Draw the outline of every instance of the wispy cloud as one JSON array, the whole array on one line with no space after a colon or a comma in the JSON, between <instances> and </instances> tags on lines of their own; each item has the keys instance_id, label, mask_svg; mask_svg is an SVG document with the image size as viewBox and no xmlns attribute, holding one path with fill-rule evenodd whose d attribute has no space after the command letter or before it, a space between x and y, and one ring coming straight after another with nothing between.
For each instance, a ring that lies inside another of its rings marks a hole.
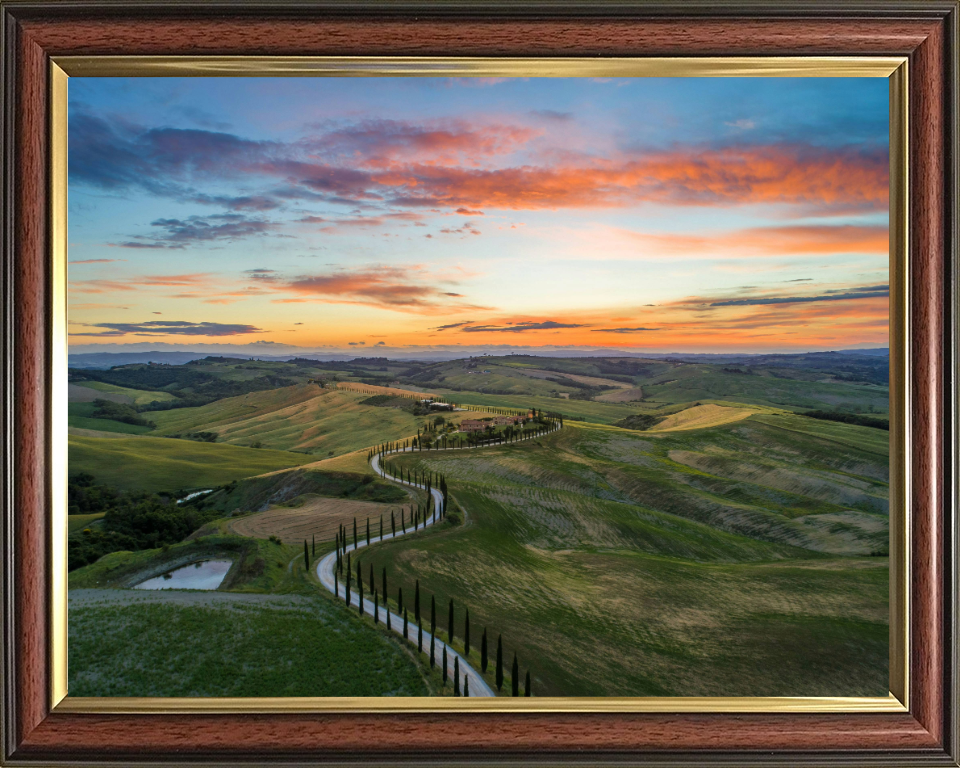
<instances>
[{"instance_id":1,"label":"wispy cloud","mask_svg":"<svg viewBox=\"0 0 960 768\"><path fill-rule=\"evenodd\" d=\"M588 155L569 150L530 156L521 163L512 162L512 152L538 136L538 131L520 123L476 125L456 121L416 123L390 120L368 120L323 124L316 134L293 142L256 141L233 134L195 129L141 128L81 113L71 118L71 182L112 190L138 188L181 200L221 204L232 210L265 211L298 197L409 208L530 210L625 207L645 201L676 205L799 204L833 210L886 210L888 190L888 155L886 149L860 146L826 147L797 143L718 145L704 144ZM242 177L247 184L259 179L265 189L257 194L229 197L196 192L196 185Z\"/></svg>"},{"instance_id":2,"label":"wispy cloud","mask_svg":"<svg viewBox=\"0 0 960 768\"><path fill-rule=\"evenodd\" d=\"M889 296L889 289L887 285L862 288L857 290L842 292L828 292L811 296L767 296L730 299L712 302L708 306L715 307L749 306L783 304L794 304L816 302L828 302L883 298Z\"/></svg>"},{"instance_id":3,"label":"wispy cloud","mask_svg":"<svg viewBox=\"0 0 960 768\"><path fill-rule=\"evenodd\" d=\"M520 322L512 325L496 326L485 325L479 326L465 326L461 328L462 332L474 333L487 332L495 332L518 333L529 331L544 330L553 330L585 327L581 324L563 323L549 320L540 322Z\"/></svg>"},{"instance_id":4,"label":"wispy cloud","mask_svg":"<svg viewBox=\"0 0 960 768\"><path fill-rule=\"evenodd\" d=\"M151 222L151 226L158 228L159 233L151 235L134 235L131 240L110 244L118 247L135 248L164 248L181 249L203 243L218 241L233 241L255 235L263 235L277 228L276 224L260 219L252 219L242 214L230 213L205 216L194 215L183 219L163 218Z\"/></svg>"},{"instance_id":5,"label":"wispy cloud","mask_svg":"<svg viewBox=\"0 0 960 768\"><path fill-rule=\"evenodd\" d=\"M201 336L212 336L216 337L240 335L262 332L260 328L245 324L225 324L213 322L162 321L155 320L139 323L95 323L88 326L102 330L95 332L75 332L70 334L76 336L86 336L109 337L130 335L141 336L170 335Z\"/></svg>"},{"instance_id":6,"label":"wispy cloud","mask_svg":"<svg viewBox=\"0 0 960 768\"><path fill-rule=\"evenodd\" d=\"M442 283L449 282L441 276L431 274L416 266L402 267L370 266L352 270L342 269L325 273L300 275L290 278L270 278L272 290L293 294L298 298L275 300L282 303L314 300L338 303L361 304L399 311L420 312L435 310L439 308L465 310L483 308L450 300L462 298L462 294L444 289Z\"/></svg>"}]
</instances>

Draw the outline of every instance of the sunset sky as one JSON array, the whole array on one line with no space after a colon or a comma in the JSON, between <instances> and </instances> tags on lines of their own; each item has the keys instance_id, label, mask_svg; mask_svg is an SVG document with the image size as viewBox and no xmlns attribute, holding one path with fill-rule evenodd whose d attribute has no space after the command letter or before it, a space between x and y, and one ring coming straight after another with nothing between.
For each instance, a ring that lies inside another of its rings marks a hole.
<instances>
[{"instance_id":1,"label":"sunset sky","mask_svg":"<svg viewBox=\"0 0 960 768\"><path fill-rule=\"evenodd\" d=\"M592 350L718 352L802 351L886 345L888 320L888 85L885 79L534 79L432 78L152 79L74 78L70 79L69 286L71 350L202 349L271 354L293 351L373 353Z\"/></svg>"}]
</instances>

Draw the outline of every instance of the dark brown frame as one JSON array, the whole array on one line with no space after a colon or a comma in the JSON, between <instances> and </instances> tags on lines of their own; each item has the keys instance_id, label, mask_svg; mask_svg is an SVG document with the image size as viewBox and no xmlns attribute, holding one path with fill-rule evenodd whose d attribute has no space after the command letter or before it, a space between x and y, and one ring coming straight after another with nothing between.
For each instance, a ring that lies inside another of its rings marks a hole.
<instances>
[{"instance_id":1,"label":"dark brown frame","mask_svg":"<svg viewBox=\"0 0 960 768\"><path fill-rule=\"evenodd\" d=\"M110 0L2 1L3 174L2 239L4 446L2 763L7 765L216 761L234 763L583 763L958 766L957 587L957 109L958 1L898 0L756 3L745 0L596 4L441 3L410 5L253 0L150 1ZM48 84L50 56L111 54L592 56L819 55L901 55L909 57L910 276L912 420L913 426L912 484L910 712L870 714L280 714L107 715L51 713L49 694L49 455L50 271L48 241Z\"/></svg>"}]
</instances>

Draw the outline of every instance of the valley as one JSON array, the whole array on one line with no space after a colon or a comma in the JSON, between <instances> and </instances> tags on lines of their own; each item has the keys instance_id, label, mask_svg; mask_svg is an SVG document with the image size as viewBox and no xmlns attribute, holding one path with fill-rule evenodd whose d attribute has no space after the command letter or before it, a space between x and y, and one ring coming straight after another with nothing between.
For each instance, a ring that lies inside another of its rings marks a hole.
<instances>
[{"instance_id":1,"label":"valley","mask_svg":"<svg viewBox=\"0 0 960 768\"><path fill-rule=\"evenodd\" d=\"M361 578L385 610L402 615L398 591L427 595L440 609L435 633L500 695L511 695L513 656L537 696L882 696L887 690L889 543L889 433L885 428L889 395L873 361L837 353L833 356L760 356L707 362L697 359L494 357L419 363L381 359L274 362L213 358L173 366L141 364L71 372L70 475L88 474L69 539L86 560L71 572L71 629L82 652L71 651L71 683L122 695L123 681L94 667L81 635L165 617L197 628L193 639L180 631L177 648L160 649L157 637L142 645L184 673L152 695L215 695L218 690L302 690L279 682L224 689L221 677L197 682L193 649L222 637L224 616L268 626L318 616L315 640L337 659L339 638L350 627L393 660L381 668L414 670L413 679L386 671L359 694L345 682L336 694L319 678L309 685L327 693L269 695L452 695L452 686L418 649L347 605L320 583L315 566L342 546L340 533L359 525ZM133 579L171 567L176 562L217 555L234 563L215 595L299 595L313 607L261 607L126 601ZM502 639L506 682L499 688L492 665L483 673L479 641ZM436 510L437 523L404 536L377 538L398 525ZM424 483L447 489L435 510ZM83 595L106 589L102 604ZM463 617L467 610L471 625L469 647Z\"/></svg>"}]
</instances>

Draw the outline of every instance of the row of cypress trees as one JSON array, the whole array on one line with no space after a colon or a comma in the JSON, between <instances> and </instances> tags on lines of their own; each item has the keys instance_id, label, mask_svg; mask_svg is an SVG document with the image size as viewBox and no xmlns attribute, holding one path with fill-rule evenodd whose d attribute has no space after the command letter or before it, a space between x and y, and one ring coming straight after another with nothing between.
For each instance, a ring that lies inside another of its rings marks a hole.
<instances>
[{"instance_id":1,"label":"row of cypress trees","mask_svg":"<svg viewBox=\"0 0 960 768\"><path fill-rule=\"evenodd\" d=\"M389 594L386 567L382 569L380 590L376 584L372 563L369 570L369 591L373 593L375 607L374 622L379 623L380 596ZM448 605L447 640L442 650L442 665L444 686L447 681L448 660L446 646L454 642L455 613L454 601L451 597ZM415 583L413 617L418 629L417 644L418 652L425 653L419 579ZM435 595L430 598L430 629L429 662L432 669L437 664L436 651L437 624ZM504 680L504 657L502 635L498 635L494 671L497 690L502 691ZM404 604L403 590L400 586L397 595L397 612L403 616L403 638L410 641L408 626L409 622L408 609ZM481 671L486 674L490 664L487 631L484 627L480 642L480 659ZM512 696L520 696L520 676L518 655L514 652L511 674ZM471 649L470 616L468 607L464 612L463 634L464 656L469 657ZM356 569L359 598L358 613L364 616L362 566L358 561ZM351 571L349 564L350 553L347 553L347 578L345 594L345 602L349 605L351 601L350 595ZM455 657L454 695L459 695L459 659ZM523 696L532 696L530 671L526 670ZM384 598L387 630L392 629L390 609ZM335 572L335 591L339 591ZM465 682L464 697L469 695Z\"/></svg>"},{"instance_id":2,"label":"row of cypress trees","mask_svg":"<svg viewBox=\"0 0 960 768\"><path fill-rule=\"evenodd\" d=\"M423 451L423 442L419 428L417 437L410 440L395 442L388 442L368 451L367 461L371 460L375 455L384 456L390 453L404 451L410 448ZM547 417L546 425L536 430L528 438L541 436L563 426L563 414L555 414L551 417ZM502 442L514 442L525 438L519 437L506 439L500 438ZM535 418L543 419L542 411L534 410ZM461 440L456 447L461 449L465 448ZM498 409L487 409L498 413ZM444 450L446 446L446 437L444 437Z\"/></svg>"}]
</instances>

